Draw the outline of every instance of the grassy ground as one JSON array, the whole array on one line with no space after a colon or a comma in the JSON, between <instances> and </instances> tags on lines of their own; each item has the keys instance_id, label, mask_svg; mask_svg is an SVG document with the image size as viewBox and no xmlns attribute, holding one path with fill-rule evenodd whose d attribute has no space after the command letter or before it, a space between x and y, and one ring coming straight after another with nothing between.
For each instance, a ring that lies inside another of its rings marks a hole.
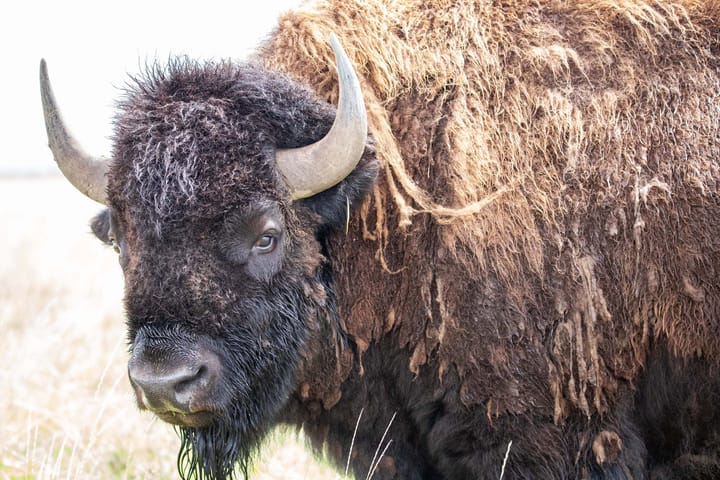
<instances>
[{"instance_id":1,"label":"grassy ground","mask_svg":"<svg viewBox=\"0 0 720 480\"><path fill-rule=\"evenodd\" d=\"M88 221L101 207L80 195L61 178L21 179L0 179L0 395L0 479L177 479L175 464L178 441L172 428L137 410L126 376L127 353L121 302L122 279L115 253L100 245L89 232ZM293 435L277 434L269 441L252 477L259 479L337 479L339 475L313 459Z\"/></svg>"}]
</instances>

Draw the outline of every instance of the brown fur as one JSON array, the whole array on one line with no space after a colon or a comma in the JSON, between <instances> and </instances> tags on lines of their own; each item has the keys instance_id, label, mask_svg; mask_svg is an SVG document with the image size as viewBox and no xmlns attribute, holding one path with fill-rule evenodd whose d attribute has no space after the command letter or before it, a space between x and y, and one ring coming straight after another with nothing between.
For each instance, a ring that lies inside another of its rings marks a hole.
<instances>
[{"instance_id":1,"label":"brown fur","mask_svg":"<svg viewBox=\"0 0 720 480\"><path fill-rule=\"evenodd\" d=\"M339 292L357 291L338 300L346 328L362 351L392 330L411 355L408 368L415 372L426 363L436 366L441 380L450 368L458 369L462 401L468 406L486 402L488 417L532 410L548 413L559 423L575 410L588 415L606 412L621 384L632 384L645 363L651 342L662 337L679 357L702 357L715 364L720 358L717 271L720 265L718 105L718 2L674 1L489 2L329 0L287 14L259 54L260 60L314 87L325 99L335 99L331 53L326 41L331 30L337 34L361 75L382 177L347 235L332 246ZM325 398L327 408L339 397L339 385L349 370L342 367L331 392L326 381L305 393Z\"/></svg>"}]
</instances>

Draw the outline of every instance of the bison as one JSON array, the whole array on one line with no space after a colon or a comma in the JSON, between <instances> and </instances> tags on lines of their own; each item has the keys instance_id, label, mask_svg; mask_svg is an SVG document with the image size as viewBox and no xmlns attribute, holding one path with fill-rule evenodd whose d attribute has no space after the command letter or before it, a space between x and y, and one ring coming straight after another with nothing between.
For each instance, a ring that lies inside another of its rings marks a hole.
<instances>
[{"instance_id":1,"label":"bison","mask_svg":"<svg viewBox=\"0 0 720 480\"><path fill-rule=\"evenodd\" d=\"M108 207L90 223L97 237L117 251L125 279L130 381L139 407L180 428L179 471L184 478L231 478L244 470L263 435L278 422L301 427L313 445L359 475L382 479L720 479L720 2L689 0L516 1L326 0L287 14L246 63L176 58L133 79L119 102L110 159L85 154L63 125L41 63L41 88L50 147L61 170L79 190Z\"/></svg>"}]
</instances>

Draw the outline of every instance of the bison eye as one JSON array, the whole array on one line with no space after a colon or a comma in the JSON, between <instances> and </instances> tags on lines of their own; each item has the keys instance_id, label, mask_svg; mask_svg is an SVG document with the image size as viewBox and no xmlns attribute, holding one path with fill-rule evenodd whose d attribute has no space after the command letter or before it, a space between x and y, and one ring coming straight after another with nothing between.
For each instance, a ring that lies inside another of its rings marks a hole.
<instances>
[{"instance_id":1,"label":"bison eye","mask_svg":"<svg viewBox=\"0 0 720 480\"><path fill-rule=\"evenodd\" d=\"M268 232L259 237L255 243L253 248L258 252L263 254L272 252L275 248L277 242L276 237L274 233Z\"/></svg>"}]
</instances>

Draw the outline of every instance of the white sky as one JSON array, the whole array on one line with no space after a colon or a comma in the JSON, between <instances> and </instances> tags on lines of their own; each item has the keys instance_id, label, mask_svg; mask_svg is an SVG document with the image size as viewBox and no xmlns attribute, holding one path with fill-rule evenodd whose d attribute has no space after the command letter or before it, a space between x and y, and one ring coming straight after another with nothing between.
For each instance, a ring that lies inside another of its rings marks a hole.
<instances>
[{"instance_id":1,"label":"white sky","mask_svg":"<svg viewBox=\"0 0 720 480\"><path fill-rule=\"evenodd\" d=\"M45 57L58 104L70 129L89 153L101 155L109 153L113 104L129 75L139 72L142 65L157 59L163 63L170 55L185 54L197 58L243 58L272 30L279 14L299 4L301 0L275 0L253 1L238 0L156 1L151 0L85 1L20 0L4 2L0 9L0 138L3 152L0 156L0 172L53 172L56 168L47 144L39 92L38 72L40 59Z\"/></svg>"}]
</instances>

